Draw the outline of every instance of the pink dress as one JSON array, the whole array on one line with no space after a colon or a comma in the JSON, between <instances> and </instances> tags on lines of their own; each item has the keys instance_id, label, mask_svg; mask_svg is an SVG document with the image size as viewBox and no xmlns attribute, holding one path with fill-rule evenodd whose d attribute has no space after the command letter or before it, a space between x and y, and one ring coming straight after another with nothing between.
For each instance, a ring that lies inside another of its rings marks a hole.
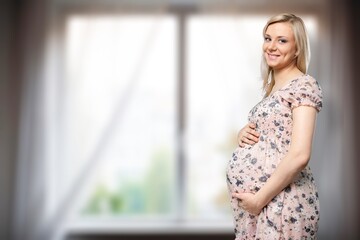
<instances>
[{"instance_id":1,"label":"pink dress","mask_svg":"<svg viewBox=\"0 0 360 240\"><path fill-rule=\"evenodd\" d=\"M322 107L322 89L316 80L307 74L293 80L269 96L264 98L249 111L248 121L256 124L256 130L261 134L258 142L253 145L247 145L243 148L239 147L235 149L226 171L228 188L230 193L236 191L249 191L255 193L261 188L272 174L281 160L288 152L291 144L292 124L292 109L298 106L303 105L314 107L319 112ZM249 239L273 240L278 239L294 240L301 239L315 239L318 227L319 215L319 205L318 194L312 173L308 165L300 173L293 183L292 183L281 192L256 216L250 214L238 206L238 198L231 198L231 205L233 212L236 240Z\"/></svg>"}]
</instances>

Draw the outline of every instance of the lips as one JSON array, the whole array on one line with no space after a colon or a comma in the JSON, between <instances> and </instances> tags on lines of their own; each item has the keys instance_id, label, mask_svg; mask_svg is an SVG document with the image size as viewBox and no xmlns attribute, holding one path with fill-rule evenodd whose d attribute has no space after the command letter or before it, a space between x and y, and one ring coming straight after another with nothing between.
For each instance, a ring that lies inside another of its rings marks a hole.
<instances>
[{"instance_id":1,"label":"lips","mask_svg":"<svg viewBox=\"0 0 360 240\"><path fill-rule=\"evenodd\" d=\"M267 53L269 60L276 60L280 55L273 54Z\"/></svg>"}]
</instances>

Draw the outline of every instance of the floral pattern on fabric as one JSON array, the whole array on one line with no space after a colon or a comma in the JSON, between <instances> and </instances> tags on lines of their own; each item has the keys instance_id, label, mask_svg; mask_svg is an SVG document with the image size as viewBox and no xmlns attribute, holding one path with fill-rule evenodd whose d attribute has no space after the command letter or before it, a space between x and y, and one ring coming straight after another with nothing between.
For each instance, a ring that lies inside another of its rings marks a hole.
<instances>
[{"instance_id":1,"label":"floral pattern on fabric","mask_svg":"<svg viewBox=\"0 0 360 240\"><path fill-rule=\"evenodd\" d=\"M307 74L293 80L269 96L264 98L249 111L248 121L256 124L256 129L260 134L259 141L253 145L246 145L235 149L229 162L226 173L229 192L241 191L258 192L290 149L293 122L292 111L297 106L313 106L319 113L322 107L322 89L316 80ZM317 188L310 167L306 166L292 183L281 192L264 208L258 216L251 215L238 206L238 199L231 197L231 205L233 212L236 240L245 239L272 239L284 239L288 240L307 239L316 239L319 217L319 202Z\"/></svg>"}]
</instances>

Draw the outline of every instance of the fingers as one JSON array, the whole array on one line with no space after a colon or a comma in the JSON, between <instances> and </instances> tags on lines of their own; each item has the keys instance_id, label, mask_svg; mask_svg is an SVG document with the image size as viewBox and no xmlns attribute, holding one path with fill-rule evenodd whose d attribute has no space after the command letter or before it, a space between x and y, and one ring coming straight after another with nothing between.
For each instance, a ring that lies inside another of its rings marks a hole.
<instances>
[{"instance_id":1,"label":"fingers","mask_svg":"<svg viewBox=\"0 0 360 240\"><path fill-rule=\"evenodd\" d=\"M252 145L256 143L255 141L249 139L244 137L243 139L242 137L242 141L243 143Z\"/></svg>"},{"instance_id":2,"label":"fingers","mask_svg":"<svg viewBox=\"0 0 360 240\"><path fill-rule=\"evenodd\" d=\"M234 192L231 194L233 198L236 198L237 204L240 208L246 209L244 205L242 192Z\"/></svg>"},{"instance_id":3,"label":"fingers","mask_svg":"<svg viewBox=\"0 0 360 240\"><path fill-rule=\"evenodd\" d=\"M256 128L256 124L249 122L244 128L239 131L238 136L238 144L240 147L244 147L246 143L252 145L259 141L259 139L260 133L254 130Z\"/></svg>"},{"instance_id":4,"label":"fingers","mask_svg":"<svg viewBox=\"0 0 360 240\"><path fill-rule=\"evenodd\" d=\"M254 144L259 141L259 133L255 132L257 131L251 130L250 131L243 133L240 139L241 141L241 142L253 145Z\"/></svg>"},{"instance_id":5,"label":"fingers","mask_svg":"<svg viewBox=\"0 0 360 240\"><path fill-rule=\"evenodd\" d=\"M239 147L244 147L245 145L243 141L242 131L244 130L240 130L238 134L238 140L237 138Z\"/></svg>"},{"instance_id":6,"label":"fingers","mask_svg":"<svg viewBox=\"0 0 360 240\"><path fill-rule=\"evenodd\" d=\"M237 198L241 201L241 194L239 193L234 192L230 195L232 195L232 197Z\"/></svg>"},{"instance_id":7,"label":"fingers","mask_svg":"<svg viewBox=\"0 0 360 240\"><path fill-rule=\"evenodd\" d=\"M244 133L243 137L243 141L247 142L248 143L254 143L258 141L258 138L250 133L248 132L246 133Z\"/></svg>"},{"instance_id":8,"label":"fingers","mask_svg":"<svg viewBox=\"0 0 360 240\"><path fill-rule=\"evenodd\" d=\"M254 130L250 129L251 130L246 131L253 136L259 137L260 135L260 133Z\"/></svg>"},{"instance_id":9,"label":"fingers","mask_svg":"<svg viewBox=\"0 0 360 240\"><path fill-rule=\"evenodd\" d=\"M248 124L248 128L244 130L247 130L245 131L255 136L259 137L260 134L258 134L260 133L254 130L256 128L256 124L255 124L251 122Z\"/></svg>"},{"instance_id":10,"label":"fingers","mask_svg":"<svg viewBox=\"0 0 360 240\"><path fill-rule=\"evenodd\" d=\"M244 136L244 137L250 141L257 142L258 142L259 138L257 137L259 137L259 133L255 132L257 131L252 130L250 131L245 133Z\"/></svg>"},{"instance_id":11,"label":"fingers","mask_svg":"<svg viewBox=\"0 0 360 240\"><path fill-rule=\"evenodd\" d=\"M244 190L241 190L244 192L232 192L231 196L232 194L232 197L238 198L240 201L243 199L244 193L248 193Z\"/></svg>"}]
</instances>

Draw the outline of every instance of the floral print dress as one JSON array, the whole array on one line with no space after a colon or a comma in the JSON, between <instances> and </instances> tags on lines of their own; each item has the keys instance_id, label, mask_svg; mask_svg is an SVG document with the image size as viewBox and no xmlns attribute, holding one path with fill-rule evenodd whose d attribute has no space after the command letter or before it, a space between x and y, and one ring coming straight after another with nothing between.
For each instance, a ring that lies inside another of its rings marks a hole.
<instances>
[{"instance_id":1,"label":"floral print dress","mask_svg":"<svg viewBox=\"0 0 360 240\"><path fill-rule=\"evenodd\" d=\"M256 129L260 134L259 141L253 145L247 145L236 148L228 165L226 172L229 192L241 191L256 192L261 188L272 174L281 160L288 153L291 143L292 127L293 123L292 116L292 108L303 105L314 107L319 112L322 107L322 89L316 80L308 75L304 75L293 80L269 96L264 98L249 111L248 121L256 124ZM301 239L316 239L319 217L319 205L318 194L312 173L308 165L300 173L294 181L268 203L257 217L239 207L237 198L231 198L231 205L233 212L236 240L249 239L273 240L278 239L294 240Z\"/></svg>"}]
</instances>

